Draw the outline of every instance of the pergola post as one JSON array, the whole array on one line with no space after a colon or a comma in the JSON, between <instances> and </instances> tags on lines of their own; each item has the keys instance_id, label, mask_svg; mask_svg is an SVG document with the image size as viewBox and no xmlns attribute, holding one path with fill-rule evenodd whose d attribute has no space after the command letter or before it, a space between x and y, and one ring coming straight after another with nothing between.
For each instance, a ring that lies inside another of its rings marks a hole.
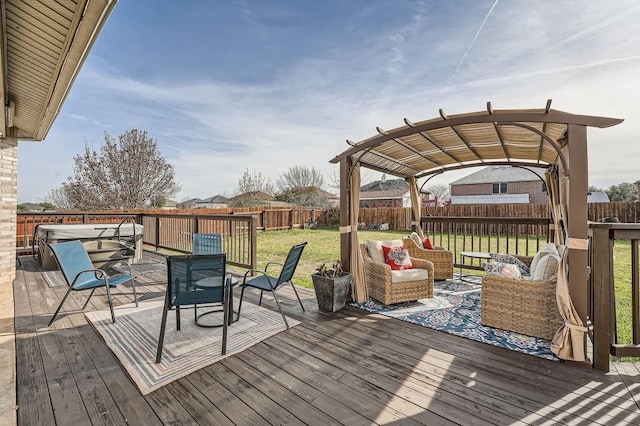
<instances>
[{"instance_id":1,"label":"pergola post","mask_svg":"<svg viewBox=\"0 0 640 426\"><path fill-rule=\"evenodd\" d=\"M569 290L574 305L584 324L587 324L588 288L588 214L587 210L588 176L587 129L582 125L569 124L567 132L568 148L568 162L570 174L568 193L568 211L570 215L567 226L568 240Z\"/></svg>"},{"instance_id":2,"label":"pergola post","mask_svg":"<svg viewBox=\"0 0 640 426\"><path fill-rule=\"evenodd\" d=\"M351 271L350 256L351 246L350 237L350 233L343 231L349 227L351 198L352 191L350 189L350 173L352 160L351 157L346 157L340 161L340 223L340 260L344 269L348 271Z\"/></svg>"}]
</instances>

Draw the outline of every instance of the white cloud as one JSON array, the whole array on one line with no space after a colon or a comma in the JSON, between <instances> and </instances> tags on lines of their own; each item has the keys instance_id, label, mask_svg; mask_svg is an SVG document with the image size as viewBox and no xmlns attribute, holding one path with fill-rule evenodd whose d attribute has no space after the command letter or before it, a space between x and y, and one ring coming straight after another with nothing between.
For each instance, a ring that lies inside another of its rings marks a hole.
<instances>
[{"instance_id":1,"label":"white cloud","mask_svg":"<svg viewBox=\"0 0 640 426\"><path fill-rule=\"evenodd\" d=\"M247 30L259 32L254 51L232 57L240 63L217 65L269 69L262 79L216 73L217 77L185 78L171 66L165 74L154 68L153 79L128 71L129 64L90 56L45 144L53 144L57 149L28 150L28 158L19 158L19 201L38 199L51 188L36 189L27 168L46 154L60 159L55 173L69 175L71 156L79 151L85 140L101 141L104 131L119 133L131 128L144 128L157 140L165 156L174 166L183 189L178 197L204 197L232 191L245 169L257 170L273 181L291 165L317 166L328 177L339 169L328 161L348 147L344 139L358 141L374 135L376 125L388 130L402 125L404 116L416 122L437 116L439 107L452 114L483 110L488 100L496 109L543 108L548 97L554 99L553 108L579 114L624 117L624 124L610 129L590 130L590 183L600 187L637 179L634 160L640 153L633 138L640 128L636 101L640 85L640 45L636 29L640 8L634 1L606 2L550 2L498 1L473 2L464 7L456 3L418 2L413 11L373 4L346 17L338 29L334 21L331 34L305 33L316 50L296 51L298 40L290 40L292 53L284 63L255 63L262 49L273 43L269 26L261 23L260 11L239 0L235 11L246 19ZM455 172L432 179L433 183L449 183L467 172ZM226 28L215 28L210 37L225 37ZM56 183L44 170L40 182ZM220 52L193 51L193 55L216 55ZM227 49L234 49L233 38L229 38ZM360 37L341 36L340 31ZM182 63L184 70L193 65Z\"/></svg>"}]
</instances>

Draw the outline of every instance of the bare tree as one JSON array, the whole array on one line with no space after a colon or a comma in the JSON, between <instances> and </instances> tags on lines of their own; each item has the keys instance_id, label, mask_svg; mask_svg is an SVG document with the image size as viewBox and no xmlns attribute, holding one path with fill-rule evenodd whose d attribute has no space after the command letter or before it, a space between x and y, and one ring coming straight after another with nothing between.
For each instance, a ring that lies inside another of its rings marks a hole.
<instances>
[{"instance_id":1,"label":"bare tree","mask_svg":"<svg viewBox=\"0 0 640 426\"><path fill-rule=\"evenodd\" d=\"M234 195L239 195L254 192L262 192L273 196L276 192L273 183L268 178L264 178L261 173L255 170L251 172L247 169L246 169L239 181L238 185L234 191Z\"/></svg>"},{"instance_id":2,"label":"bare tree","mask_svg":"<svg viewBox=\"0 0 640 426\"><path fill-rule=\"evenodd\" d=\"M282 191L288 190L294 188L314 187L324 189L325 183L322 173L317 169L313 167L299 166L293 166L281 174L277 182L278 188Z\"/></svg>"},{"instance_id":3,"label":"bare tree","mask_svg":"<svg viewBox=\"0 0 640 426\"><path fill-rule=\"evenodd\" d=\"M87 144L83 154L79 154L74 157L74 176L69 178L62 188L70 204L76 209L132 209L143 208L150 203L173 196L179 191L180 186L174 182L174 169L161 154L155 141L143 130L132 129L118 136L117 140L105 131L103 144L98 152Z\"/></svg>"},{"instance_id":4,"label":"bare tree","mask_svg":"<svg viewBox=\"0 0 640 426\"><path fill-rule=\"evenodd\" d=\"M44 198L44 202L50 203L58 209L72 209L73 207L70 201L67 197L63 187L59 187L51 190Z\"/></svg>"},{"instance_id":5,"label":"bare tree","mask_svg":"<svg viewBox=\"0 0 640 426\"><path fill-rule=\"evenodd\" d=\"M433 184L426 187L425 190L431 194L440 201L442 202L446 201L450 199L450 192L449 185L445 184Z\"/></svg>"}]
</instances>

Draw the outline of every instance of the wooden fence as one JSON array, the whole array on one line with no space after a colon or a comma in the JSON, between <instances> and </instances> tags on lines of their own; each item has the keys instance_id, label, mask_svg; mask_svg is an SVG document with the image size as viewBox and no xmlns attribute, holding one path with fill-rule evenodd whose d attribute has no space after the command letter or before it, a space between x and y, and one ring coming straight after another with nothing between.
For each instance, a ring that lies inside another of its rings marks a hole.
<instances>
[{"instance_id":1,"label":"wooden fence","mask_svg":"<svg viewBox=\"0 0 640 426\"><path fill-rule=\"evenodd\" d=\"M126 216L136 216L140 214L227 215L237 214L255 216L258 231L265 231L303 228L306 224L315 223L319 226L337 225L338 210L306 207L260 208L252 207L242 208L170 210L117 211L92 212L90 223L118 223ZM454 205L434 207L423 207L421 216L448 217L470 217L499 218L503 217L534 218L549 218L548 204L485 204L483 205ZM86 217L87 212L54 212L50 213L18 213L16 247L31 247L34 226L40 223L89 223ZM369 226L377 224L388 224L390 229L407 230L411 229L411 214L409 208L395 207L381 207L379 208L361 208L359 214L359 222ZM589 203L588 208L588 221L600 222L607 217L617 217L621 223L640 223L640 202L612 202L608 203Z\"/></svg>"},{"instance_id":2,"label":"wooden fence","mask_svg":"<svg viewBox=\"0 0 640 426\"><path fill-rule=\"evenodd\" d=\"M447 217L477 217L494 218L507 217L530 218L546 218L550 216L548 204L483 204L481 205L454 205L434 207L430 206L422 208L422 217L428 216ZM621 223L640 223L640 201L628 202L588 203L588 220L594 222L602 222L604 218L616 216ZM411 216L409 208L391 207L382 208L361 208L359 212L359 221L367 226L374 224L388 223L390 229L407 230L411 229Z\"/></svg>"}]
</instances>

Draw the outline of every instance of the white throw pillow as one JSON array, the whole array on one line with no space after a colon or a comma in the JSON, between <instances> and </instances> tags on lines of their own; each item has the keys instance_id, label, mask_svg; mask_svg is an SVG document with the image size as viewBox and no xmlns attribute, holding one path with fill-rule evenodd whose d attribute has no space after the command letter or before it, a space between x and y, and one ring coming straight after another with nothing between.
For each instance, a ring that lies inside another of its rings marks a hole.
<instances>
[{"instance_id":1,"label":"white throw pillow","mask_svg":"<svg viewBox=\"0 0 640 426\"><path fill-rule=\"evenodd\" d=\"M531 280L542 281L556 281L558 273L560 258L557 254L549 253L546 256L542 257L538 263L534 272L531 276Z\"/></svg>"},{"instance_id":2,"label":"white throw pillow","mask_svg":"<svg viewBox=\"0 0 640 426\"><path fill-rule=\"evenodd\" d=\"M375 261L383 263L386 263L382 247L384 245L390 247L399 247L403 245L403 243L401 239L397 240L382 241L372 240L366 240L366 246L370 257Z\"/></svg>"}]
</instances>

